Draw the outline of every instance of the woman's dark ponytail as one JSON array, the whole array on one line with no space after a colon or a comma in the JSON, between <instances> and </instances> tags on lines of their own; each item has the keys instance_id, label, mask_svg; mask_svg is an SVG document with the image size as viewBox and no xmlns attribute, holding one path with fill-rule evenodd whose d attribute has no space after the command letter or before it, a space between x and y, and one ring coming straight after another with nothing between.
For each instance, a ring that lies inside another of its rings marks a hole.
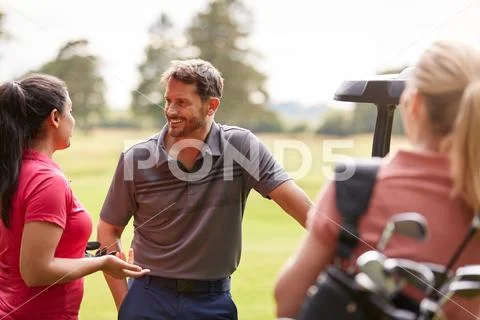
<instances>
[{"instance_id":1,"label":"woman's dark ponytail","mask_svg":"<svg viewBox=\"0 0 480 320\"><path fill-rule=\"evenodd\" d=\"M26 97L20 85L16 82L7 82L0 86L0 189L1 217L5 226L9 227L9 212L11 211L12 199L18 184L18 178L22 161L22 155L27 134L25 130L24 122L26 121L27 113Z\"/></svg>"},{"instance_id":2,"label":"woman's dark ponytail","mask_svg":"<svg viewBox=\"0 0 480 320\"><path fill-rule=\"evenodd\" d=\"M17 82L7 82L0 85L0 197L1 219L5 226L9 228L10 217L13 197L17 189L22 160L23 152L33 140L40 139L43 123L53 110L57 109L62 114L68 98L68 93L64 82L55 77L43 74L32 74Z\"/></svg>"}]
</instances>

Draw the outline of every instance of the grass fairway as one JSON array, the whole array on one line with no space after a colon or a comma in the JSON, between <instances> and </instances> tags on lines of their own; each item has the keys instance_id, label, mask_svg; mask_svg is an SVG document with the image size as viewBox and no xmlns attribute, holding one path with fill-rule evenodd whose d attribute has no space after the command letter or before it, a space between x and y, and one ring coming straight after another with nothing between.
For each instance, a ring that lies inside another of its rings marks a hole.
<instances>
[{"instance_id":1,"label":"grass fairway","mask_svg":"<svg viewBox=\"0 0 480 320\"><path fill-rule=\"evenodd\" d=\"M243 247L241 264L233 276L233 285L232 294L237 304L240 320L274 319L274 308L272 294L273 285L279 269L297 246L304 232L290 217L285 214L271 201L265 200L257 192L252 192L247 204L243 227ZM154 132L128 131L109 131L95 131L88 135L77 134L73 139L71 148L65 151L57 152L55 159L61 166L72 183L75 194L88 209L94 220L94 228L120 152L134 141L150 135ZM332 165L332 157L323 153L322 148L329 139L325 137L314 137L310 135L259 135L278 159L283 156L283 163L288 171L296 171L304 162L309 169L297 182L313 199L325 180L324 170ZM80 312L80 320L105 320L116 319L116 311L110 293L101 273L86 277L85 294ZM353 144L353 148L340 148L332 150L334 154L339 154L368 157L370 153L371 143L371 135L348 138ZM293 141L299 142L308 149L311 155L311 161L306 161L309 157L301 156L297 150L289 149L283 153L279 152L282 145L291 145ZM128 248L132 235L132 228L127 226L123 239L124 248ZM404 144L404 139L394 139L392 149ZM91 239L95 239L95 229Z\"/></svg>"}]
</instances>

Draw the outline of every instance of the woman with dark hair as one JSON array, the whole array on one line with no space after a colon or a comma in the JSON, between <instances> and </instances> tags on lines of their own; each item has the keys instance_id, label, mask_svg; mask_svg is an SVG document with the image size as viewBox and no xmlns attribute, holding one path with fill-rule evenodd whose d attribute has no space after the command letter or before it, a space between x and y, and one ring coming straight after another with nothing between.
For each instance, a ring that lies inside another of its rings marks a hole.
<instances>
[{"instance_id":1,"label":"woman with dark hair","mask_svg":"<svg viewBox=\"0 0 480 320\"><path fill-rule=\"evenodd\" d=\"M91 233L92 223L89 214L73 194L69 182L52 158L54 151L68 148L75 121L72 115L72 104L65 84L55 77L37 74L29 76L19 81L7 82L0 85L0 202L1 212L0 235L0 319L77 319L83 292L83 276L101 270L117 278L142 276L149 271L124 261L124 256L105 255L97 258L84 258L85 247Z\"/></svg>"}]
</instances>

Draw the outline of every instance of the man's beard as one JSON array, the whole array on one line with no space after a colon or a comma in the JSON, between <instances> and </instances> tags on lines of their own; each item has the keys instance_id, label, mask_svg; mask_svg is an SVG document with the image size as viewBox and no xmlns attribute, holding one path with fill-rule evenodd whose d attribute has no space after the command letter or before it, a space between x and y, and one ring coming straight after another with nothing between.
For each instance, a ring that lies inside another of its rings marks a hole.
<instances>
[{"instance_id":1,"label":"man's beard","mask_svg":"<svg viewBox=\"0 0 480 320\"><path fill-rule=\"evenodd\" d=\"M196 118L194 119L188 119L190 120L181 119L185 122L183 128L179 129L172 129L169 123L169 133L171 137L177 138L187 136L202 127L206 124L206 121L202 121L201 119ZM170 121L172 120L174 119L170 119Z\"/></svg>"}]
</instances>

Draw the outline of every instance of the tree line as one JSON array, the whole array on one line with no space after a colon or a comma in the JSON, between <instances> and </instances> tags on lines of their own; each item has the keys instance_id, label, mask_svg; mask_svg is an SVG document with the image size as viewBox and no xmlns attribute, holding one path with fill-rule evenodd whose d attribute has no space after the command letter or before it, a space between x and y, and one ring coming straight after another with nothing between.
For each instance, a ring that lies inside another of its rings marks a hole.
<instances>
[{"instance_id":1,"label":"tree line","mask_svg":"<svg viewBox=\"0 0 480 320\"><path fill-rule=\"evenodd\" d=\"M216 117L219 122L239 125L255 131L283 131L283 125L277 115L266 107L269 99L265 86L267 77L254 67L256 53L246 45L251 31L249 27L252 20L252 14L240 0L217 0L209 2L206 9L196 14L182 36L187 39L185 44L179 45L172 20L165 14L161 14L149 29L149 41L145 49L145 60L138 67L140 78L138 85L132 92L131 107L137 121L154 123L158 126L163 124L163 90L160 86L160 76L168 67L172 59L201 58L209 61L219 69L226 80L222 105ZM76 118L81 129L89 129L94 123L105 122L105 113L107 106L105 95L105 81L100 72L101 60L88 50L89 39L73 39L60 48L55 58L28 72L44 72L61 78L67 83L75 109ZM4 13L0 13L0 22L4 20ZM4 33L0 24L0 36Z\"/></svg>"},{"instance_id":2,"label":"tree line","mask_svg":"<svg viewBox=\"0 0 480 320\"><path fill-rule=\"evenodd\" d=\"M106 115L108 110L105 95L106 88L105 81L101 73L101 63L100 58L90 52L88 39L72 39L59 48L56 57L29 72L41 72L54 75L62 79L67 83L75 110L75 115L80 129L88 130L95 125L112 126L134 126L145 125L162 126L164 122L163 111L163 89L160 85L161 74L168 68L170 61L175 59L200 58L209 61L219 69L225 79L225 84L222 105L216 116L216 120L222 123L238 125L257 132L273 132L286 131L287 127L276 113L268 108L269 95L266 89L266 76L254 66L260 55L247 44L252 31L253 13L239 0L210 0L205 9L195 14L189 26L179 34L172 19L164 13L160 14L148 30L148 42L145 48L145 59L138 67L140 79L136 88L132 90L130 109L135 117L121 123L110 121ZM370 108L358 107L352 112L330 111L316 132L341 135L373 130L375 118L375 110L371 113ZM0 41L5 40L6 32L2 26L5 15L0 10ZM298 125L292 130L297 131L307 130L308 126ZM187 41L179 42L183 38Z\"/></svg>"},{"instance_id":3,"label":"tree line","mask_svg":"<svg viewBox=\"0 0 480 320\"><path fill-rule=\"evenodd\" d=\"M345 110L331 109L324 117L322 123L316 131L317 134L322 134L340 136L345 136L364 133L370 133L374 132L377 112L377 109L375 105L366 103L358 103L350 110ZM402 134L404 133L398 109L396 110L392 127L392 134Z\"/></svg>"}]
</instances>

